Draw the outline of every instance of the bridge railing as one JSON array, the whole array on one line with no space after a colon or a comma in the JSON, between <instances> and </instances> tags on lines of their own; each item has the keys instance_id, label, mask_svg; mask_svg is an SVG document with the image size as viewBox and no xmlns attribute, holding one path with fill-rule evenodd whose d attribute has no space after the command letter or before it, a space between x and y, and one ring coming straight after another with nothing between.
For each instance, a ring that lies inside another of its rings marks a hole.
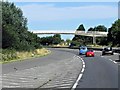
<instances>
[{"instance_id":1,"label":"bridge railing","mask_svg":"<svg viewBox=\"0 0 120 90\"><path fill-rule=\"evenodd\" d=\"M105 32L93 31L86 31L88 32L82 31L77 31L76 30L75 35L78 35L89 36L93 37L93 36L97 37L101 37L99 36L104 37L102 36L106 37L108 33L109 32Z\"/></svg>"}]
</instances>

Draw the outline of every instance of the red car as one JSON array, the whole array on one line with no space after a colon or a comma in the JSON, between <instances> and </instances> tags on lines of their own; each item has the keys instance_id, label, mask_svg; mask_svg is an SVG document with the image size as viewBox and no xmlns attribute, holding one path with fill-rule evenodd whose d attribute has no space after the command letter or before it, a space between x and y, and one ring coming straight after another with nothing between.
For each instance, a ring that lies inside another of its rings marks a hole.
<instances>
[{"instance_id":1,"label":"red car","mask_svg":"<svg viewBox=\"0 0 120 90\"><path fill-rule=\"evenodd\" d=\"M94 57L94 53L93 50L88 50L86 53L86 57Z\"/></svg>"}]
</instances>

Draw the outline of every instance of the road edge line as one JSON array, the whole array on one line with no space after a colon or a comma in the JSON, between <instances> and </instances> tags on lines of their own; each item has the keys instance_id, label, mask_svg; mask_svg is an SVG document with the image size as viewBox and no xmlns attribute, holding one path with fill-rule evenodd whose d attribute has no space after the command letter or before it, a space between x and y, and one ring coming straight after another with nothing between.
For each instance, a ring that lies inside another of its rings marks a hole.
<instances>
[{"instance_id":1,"label":"road edge line","mask_svg":"<svg viewBox=\"0 0 120 90\"><path fill-rule=\"evenodd\" d=\"M85 72L85 63L83 59L83 57L82 59L79 55L78 57L81 59L82 63L82 69L76 81L72 87L71 90L75 90L78 84L78 83L82 77L83 75L84 70Z\"/></svg>"}]
</instances>

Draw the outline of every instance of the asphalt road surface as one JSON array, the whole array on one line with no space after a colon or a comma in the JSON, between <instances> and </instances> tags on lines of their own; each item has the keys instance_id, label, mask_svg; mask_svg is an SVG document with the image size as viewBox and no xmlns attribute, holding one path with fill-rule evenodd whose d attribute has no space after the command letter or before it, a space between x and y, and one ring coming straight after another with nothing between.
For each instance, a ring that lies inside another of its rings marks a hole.
<instances>
[{"instance_id":1,"label":"asphalt road surface","mask_svg":"<svg viewBox=\"0 0 120 90\"><path fill-rule=\"evenodd\" d=\"M30 90L28 89L37 90L41 90L41 88L71 88L76 80L82 68L82 62L78 56L76 54L78 53L73 51L75 50L65 49L49 49L53 52L51 54L44 57L30 59L23 61L15 62L11 63L3 64L2 69L3 70L2 77L2 84L4 89L3 90L10 90L11 87L11 90Z\"/></svg>"},{"instance_id":2,"label":"asphalt road surface","mask_svg":"<svg viewBox=\"0 0 120 90\"><path fill-rule=\"evenodd\" d=\"M29 59L27 59L23 61L20 61L11 63L3 64L2 67L2 74L6 74L10 72L15 72L17 70L22 70L31 68L39 66L44 66L49 64L53 62L56 62L61 61L65 59L72 58L73 57L75 53L70 53L74 51L72 50L64 49L66 50L62 49L49 49L52 51L51 54L44 57Z\"/></svg>"},{"instance_id":3,"label":"asphalt road surface","mask_svg":"<svg viewBox=\"0 0 120 90\"><path fill-rule=\"evenodd\" d=\"M86 90L94 90L94 89L96 90L96 88L100 88L98 89L103 88L100 90L118 90L118 86L120 86L117 84L120 84L118 80L120 79L118 76L119 75L120 75L118 72L118 67L119 63L116 63L115 60L118 60L118 54L111 55L107 55L101 56L101 52L100 51L96 51L95 54L96 54L95 57L89 57L81 56L84 60L86 65L85 72L84 71L83 76L79 82L77 86L77 89L75 90L79 89L84 90L83 88L86 88Z\"/></svg>"},{"instance_id":4,"label":"asphalt road surface","mask_svg":"<svg viewBox=\"0 0 120 90\"><path fill-rule=\"evenodd\" d=\"M68 70L69 73L71 69L72 71L72 75L70 72L69 74L67 73L62 80L65 79L67 83L67 80L69 80L65 78L70 78L69 82L70 81L74 86L74 83L77 79L78 74L80 74L81 66L82 66L80 62L81 60L77 57L78 55L78 50L70 49L65 49L61 48L63 49L49 49L53 52L51 54L45 57L38 58L22 61L12 63L8 64L3 64L2 67L3 72L3 76L5 75L6 78L4 79L9 81L8 77L11 78L12 77L9 77L11 75L17 71L24 71L19 74L25 73L26 74L25 72L30 71L29 69L34 70L32 71L27 73L27 74L31 74L31 72L38 74L40 73L41 66L42 67L46 66L50 66L51 69L50 63L52 66L54 68L52 68L54 72L59 72L55 70L54 70L56 66L54 66L51 64L55 63L56 65L61 67L66 69L57 69L61 71L60 73L65 73ZM118 67L120 63L117 63L114 61L118 59L118 54L113 55L109 55L101 56L101 52L100 51L96 51L95 53L95 57L85 57L84 55L80 55L80 57L82 57L85 62L85 70L83 73L83 75L78 84L76 88L76 89L85 90L84 88L88 89L86 90L90 90L90 88L92 88L91 90L93 90L93 88L101 88L105 88L105 90L117 90L113 88L118 88L119 80L118 76L120 75L118 72L119 71ZM55 85L56 82L62 82L60 79L57 78L53 80L59 80L57 81L49 83L52 85ZM70 64L68 65L65 64L68 68L64 67L64 65L63 66L59 66L62 64L57 62L60 62L64 63L68 62ZM70 68L70 66L70 65L72 66L71 62L72 63L74 63L73 67L75 68ZM33 78L32 75L31 76L34 80L38 81L37 78ZM48 70L50 75L52 76L52 74L50 74L50 70ZM45 74L48 76L46 71L46 73L42 76L45 76ZM75 76L74 77L70 77L69 75ZM41 75L43 72L45 71L41 71ZM13 82L12 84L18 84ZM18 75L19 73L16 74L13 75ZM58 77L59 75L59 73L57 73ZM37 84L39 87L39 82ZM26 78L29 79L33 80L30 78ZM25 78L21 78L19 79L23 79ZM63 84L65 82L61 83ZM31 83L30 86L32 86ZM44 85L43 88L45 88ZM40 67L40 68L36 68L39 67ZM45 70L44 68L42 69ZM65 62L63 61L67 61ZM79 66L79 70L78 68ZM47 68L46 70L47 72ZM8 74L8 76L6 75ZM31 80L27 80L29 81ZM104 89L100 89L102 90ZM77 62L74 62L75 61ZM60 75L62 76L61 74ZM76 79L75 77L76 76ZM25 83L25 80L24 81ZM57 88L57 85L56 86Z\"/></svg>"}]
</instances>

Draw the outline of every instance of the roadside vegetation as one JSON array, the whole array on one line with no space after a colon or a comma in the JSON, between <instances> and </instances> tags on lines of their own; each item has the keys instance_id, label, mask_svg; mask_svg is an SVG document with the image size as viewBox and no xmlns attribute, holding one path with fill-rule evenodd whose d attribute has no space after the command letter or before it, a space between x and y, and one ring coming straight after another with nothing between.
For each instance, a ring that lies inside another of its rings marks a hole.
<instances>
[{"instance_id":1,"label":"roadside vegetation","mask_svg":"<svg viewBox=\"0 0 120 90\"><path fill-rule=\"evenodd\" d=\"M74 36L72 40L67 39L65 42L62 38L61 40L61 34L56 34L53 36L39 38L41 37L39 37L35 34L29 31L28 30L27 24L28 20L27 19L23 14L22 10L13 3L8 2L0 1L1 4L2 2L2 46L0 50L0 54L1 58L0 57L0 62L9 62L15 60L20 60L25 59L31 57L42 56L46 55L50 53L50 51L42 47L54 46L60 46L58 47L64 46L68 46L71 44L75 46L86 45L93 46L93 42L92 44L93 39L92 37L77 35ZM110 28L106 28L104 25L100 25L93 27L91 27L87 30L90 31L108 31L108 33L107 37L100 37L96 38L96 46L98 46L98 47L106 45L119 47L120 45L120 36L119 38L120 32L120 28L119 30L120 24L120 19L118 19L112 24ZM78 27L77 31L86 31L83 24L82 24Z\"/></svg>"},{"instance_id":2,"label":"roadside vegetation","mask_svg":"<svg viewBox=\"0 0 120 90\"><path fill-rule=\"evenodd\" d=\"M95 28L90 27L87 31L99 31L103 32L101 31L107 32L108 30L108 34L107 37L97 37L96 40L96 45L93 45L93 38L92 37L77 35L75 35L72 40L71 44L75 46L85 45L96 46L98 47L105 46L120 47L120 35L119 37L120 33L120 19L117 20L112 24L110 28L108 28L103 25L99 25L94 27ZM78 27L77 31L85 31L84 25L82 24Z\"/></svg>"},{"instance_id":3,"label":"roadside vegetation","mask_svg":"<svg viewBox=\"0 0 120 90\"><path fill-rule=\"evenodd\" d=\"M2 48L0 50L1 52L0 53L1 59L0 57L0 62L4 63L5 62L9 62L13 61L20 60L32 57L41 56L43 56L48 54L51 52L48 50L43 48L40 42L41 39L37 35L32 33L33 32L28 31L27 23L27 19L23 14L22 10L20 8L16 7L14 3L6 2L3 1L2 4Z\"/></svg>"},{"instance_id":4,"label":"roadside vegetation","mask_svg":"<svg viewBox=\"0 0 120 90\"><path fill-rule=\"evenodd\" d=\"M2 54L1 52L0 54L2 58L0 59L0 63L6 63L16 61L20 61L31 58L44 56L50 54L50 51L44 48L40 49L36 49L31 51L18 51L11 49L12 50L4 49L2 50Z\"/></svg>"}]
</instances>

